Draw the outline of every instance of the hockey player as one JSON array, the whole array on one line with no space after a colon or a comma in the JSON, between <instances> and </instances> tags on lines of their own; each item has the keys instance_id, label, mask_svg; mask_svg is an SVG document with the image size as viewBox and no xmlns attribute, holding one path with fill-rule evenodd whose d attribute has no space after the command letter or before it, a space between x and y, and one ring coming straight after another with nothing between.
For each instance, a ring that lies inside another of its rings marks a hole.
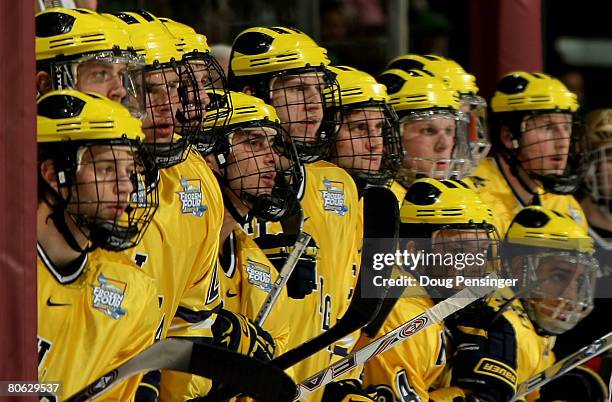
<instances>
[{"instance_id":1,"label":"hockey player","mask_svg":"<svg viewBox=\"0 0 612 402\"><path fill-rule=\"evenodd\" d=\"M516 286L500 290L481 303L465 310L446 322L451 330L456 351L452 361L452 385L461 387L474 397L491 402L508 401L513 397L517 385L529 379L554 363L555 357L552 350L556 336L572 328L591 311L598 265L593 256L593 242L584 229L567 214L537 206L528 206L519 212L508 228L504 253L504 267L507 278L516 279ZM527 401L538 400L538 391L526 396ZM571 397L567 400L595 400ZM545 398L540 400L551 401L559 398Z\"/></svg>"},{"instance_id":2,"label":"hockey player","mask_svg":"<svg viewBox=\"0 0 612 402\"><path fill-rule=\"evenodd\" d=\"M405 71L394 69L383 72L378 81L386 85L390 98L390 103L400 118L400 133L405 154L402 161L402 167L397 179L405 187L418 177L449 178L462 176L472 163L467 134L468 121L460 112L460 100L457 92L447 87L441 79L432 76L428 72L416 70Z\"/></svg>"},{"instance_id":3,"label":"hockey player","mask_svg":"<svg viewBox=\"0 0 612 402\"><path fill-rule=\"evenodd\" d=\"M576 190L587 169L585 137L577 128L575 113L578 108L575 94L571 93L561 82L545 74L518 71L504 76L499 82L491 102L490 124L492 141L496 151L496 157L482 162L472 175L472 182L478 187L481 198L490 205L495 205L497 224L500 234L504 234L513 216L525 205L542 205L571 215L578 222L586 228L586 220L580 206L571 194Z\"/></svg>"},{"instance_id":4,"label":"hockey player","mask_svg":"<svg viewBox=\"0 0 612 402\"><path fill-rule=\"evenodd\" d=\"M278 27L264 28L249 28L239 34L233 43L228 80L230 88L254 95L274 106L283 126L290 134L304 168L304 183L298 195L304 212L304 231L311 235L318 248L316 266L313 258L301 259L288 284L289 297L298 299L289 299L291 323L299 324L299 329L291 332L288 345L290 349L330 329L347 309L357 279L358 256L357 251L361 244L362 235L358 230L359 210L356 186L350 176L345 171L330 163L320 160L326 157L334 141L340 117L330 112L325 102L324 93L338 91L333 75L326 67L329 63L326 51L305 34L293 28ZM291 239L283 236L280 225L259 221L254 227L254 238L278 269L283 264L287 253L278 253L279 248L292 245ZM330 351L323 350L295 366L295 379L300 380L329 365L331 360ZM355 343L352 337L331 348L332 352L344 354ZM322 396L314 395L312 400L319 400ZM332 95L329 99L339 99Z\"/></svg>"},{"instance_id":5,"label":"hockey player","mask_svg":"<svg viewBox=\"0 0 612 402\"><path fill-rule=\"evenodd\" d=\"M51 92L39 99L37 124L38 166L37 250L38 254L38 378L40 382L61 381L60 399L66 398L152 344L161 313L157 304L157 292L153 278L129 263L101 261L89 258L89 251L98 248L118 251L134 246L142 237L157 207L157 188L146 186L147 164L143 162L143 134L140 121L132 116L123 106L106 98L69 90ZM140 379L137 375L122 384L105 396L105 400L127 400L133 397Z\"/></svg>"},{"instance_id":6,"label":"hockey player","mask_svg":"<svg viewBox=\"0 0 612 402\"><path fill-rule=\"evenodd\" d=\"M388 64L387 69L400 69L406 71L414 69L427 71L442 79L453 89L459 92L461 100L461 111L468 114L470 119L469 130L469 141L473 159L473 169L487 156L492 145L489 138L487 120L487 104L484 98L478 95L475 77L467 73L456 61L435 55L419 55L409 54L397 57Z\"/></svg>"},{"instance_id":7,"label":"hockey player","mask_svg":"<svg viewBox=\"0 0 612 402\"><path fill-rule=\"evenodd\" d=\"M388 316L376 332L359 341L366 343L394 329L432 307L436 298L448 297L462 285L455 282L456 277L482 278L492 272L499 272L500 266L498 251L500 241L494 226L492 212L478 197L475 191L460 181L423 178L415 181L408 189L401 211L401 222L402 240L407 242L407 248L414 256L418 252L422 253L423 259L416 267L405 267L404 275L411 275L416 280L414 285L409 285L395 303ZM459 388L447 388L431 392L430 388L437 385L446 363L447 349L444 332L444 323L437 323L399 345L365 363L364 384L377 392L377 401L409 401L450 400L464 395ZM467 265L457 259L449 266L428 259L436 254L461 256L470 255L483 257L481 261ZM437 286L429 285L434 280L441 284Z\"/></svg>"},{"instance_id":8,"label":"hockey player","mask_svg":"<svg viewBox=\"0 0 612 402\"><path fill-rule=\"evenodd\" d=\"M331 103L330 107L338 107L342 120L342 124L335 142L332 148L329 160L351 174L359 190L365 190L367 186L388 184L395 176L401 162L402 152L397 123L397 116L388 104L389 99L385 87L368 74L347 66L328 67L336 76L340 90L341 105L339 99Z\"/></svg>"},{"instance_id":9,"label":"hockey player","mask_svg":"<svg viewBox=\"0 0 612 402\"><path fill-rule=\"evenodd\" d=\"M220 237L220 265L223 270L220 281L225 293L224 308L241 314L251 320L255 320L277 276L275 268L241 226L253 216L270 221L277 221L297 206L297 191L301 183L299 164L295 150L288 135L282 128L273 108L257 98L233 91L229 100L234 112L226 128L215 130L221 138L212 154L207 157L217 176L225 199L225 215ZM268 359L285 352L291 323L287 319L287 295L284 289L262 327L272 335L262 334L267 344L261 344L254 356ZM174 372L163 372L160 398L165 401L180 401L206 395L210 387L210 382L202 378ZM199 337L206 343L212 338L211 331L186 327L185 330L171 330L172 336ZM244 318L241 326L253 330L257 328ZM214 113L207 114L207 121L213 121L218 118ZM241 351L246 354L246 345L240 345ZM222 330L213 326L212 332Z\"/></svg>"}]
</instances>

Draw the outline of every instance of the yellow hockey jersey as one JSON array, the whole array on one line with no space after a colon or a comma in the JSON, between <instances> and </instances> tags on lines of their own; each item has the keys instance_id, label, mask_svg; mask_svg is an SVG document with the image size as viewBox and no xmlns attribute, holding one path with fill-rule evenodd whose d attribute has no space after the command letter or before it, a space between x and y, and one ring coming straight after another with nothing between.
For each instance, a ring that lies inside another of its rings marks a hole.
<instances>
[{"instance_id":1,"label":"yellow hockey jersey","mask_svg":"<svg viewBox=\"0 0 612 402\"><path fill-rule=\"evenodd\" d=\"M224 308L233 312L239 313L255 321L257 315L278 275L276 270L251 238L238 226L230 235L226 243L222 266L223 270L220 275L221 286L224 291ZM162 373L162 385L160 395L162 401L181 401L208 394L210 387L210 381L201 377L175 372L167 371ZM276 346L275 355L279 355L286 351L289 334L289 321L286 290L282 290L263 326L266 331L273 337ZM210 330L184 330L172 332L181 336L211 336Z\"/></svg>"},{"instance_id":2,"label":"yellow hockey jersey","mask_svg":"<svg viewBox=\"0 0 612 402\"><path fill-rule=\"evenodd\" d=\"M487 158L481 162L471 175L465 181L470 182L476 189L483 202L490 206L494 213L495 225L501 237L503 238L514 216L525 206L515 194L510 186L496 160L492 158ZM586 218L580 205L572 195L558 195L550 193L545 193L540 195L540 199L543 206L562 212L566 212L571 216L580 224L588 229L588 224Z\"/></svg>"},{"instance_id":3,"label":"yellow hockey jersey","mask_svg":"<svg viewBox=\"0 0 612 402\"><path fill-rule=\"evenodd\" d=\"M427 328L386 352L365 363L363 386L377 386L378 391L394 395L395 400L417 400L425 401L429 400L429 388L434 385L443 371L446 361L446 346L443 323L438 323ZM426 296L400 297L396 304L374 338L378 338L434 306L432 300Z\"/></svg>"},{"instance_id":4,"label":"yellow hockey jersey","mask_svg":"<svg viewBox=\"0 0 612 402\"><path fill-rule=\"evenodd\" d=\"M212 311L221 303L219 284L215 270L218 251L218 240L223 218L223 203L218 183L212 171L201 156L195 152L191 152L186 161L169 168L160 170L159 189L159 207L141 242L137 246L122 253L148 274L157 280L158 292L158 302L162 306L163 316L157 337L164 338L175 314L191 316L200 311ZM97 249L90 258L117 261L126 257Z\"/></svg>"},{"instance_id":5,"label":"yellow hockey jersey","mask_svg":"<svg viewBox=\"0 0 612 402\"><path fill-rule=\"evenodd\" d=\"M60 269L54 266L39 244L37 265L38 311L38 378L40 382L61 381L60 401L88 385L107 372L122 364L152 344L159 321L160 313L154 279L135 267L118 263L93 261L86 257L69 269ZM99 399L113 401L129 401L134 395L142 376L133 376Z\"/></svg>"},{"instance_id":6,"label":"yellow hockey jersey","mask_svg":"<svg viewBox=\"0 0 612 402\"><path fill-rule=\"evenodd\" d=\"M512 329L510 333L514 334L514 339L504 341L504 345L514 345L515 351L511 354L516 360L509 365L516 368L516 385L521 384L555 363L553 348L556 337L552 336L542 336L537 333L522 304L518 299L513 299L514 294L510 288L503 288L495 292L487 298L487 304L494 312L498 312L507 302L512 301L504 310L500 319L505 319ZM459 325L455 328L466 333L487 338L487 328L479 328L469 323L462 324L459 317ZM522 399L531 402L536 401L539 397L539 392L535 391ZM453 359L451 367L453 371L468 359ZM499 374L493 373L487 374L486 370L482 370L481 374L499 377Z\"/></svg>"},{"instance_id":7,"label":"yellow hockey jersey","mask_svg":"<svg viewBox=\"0 0 612 402\"><path fill-rule=\"evenodd\" d=\"M325 161L320 161L304 165L304 181L299 195L304 214L304 231L311 235L319 249L316 266L317 274L317 287L313 293L300 300L288 299L289 312L288 317L292 330L289 337L288 348L291 349L331 328L347 309L357 280L359 261L358 251L361 246L363 235L360 222L361 216L357 190L353 180L347 172L333 164ZM354 336L349 336L332 346L327 350L323 350L294 366L295 379L300 382L332 363L332 354L344 355L351 350L356 340ZM276 234L282 231L280 223L258 222L249 227L248 233L255 238L265 233ZM313 393L309 400L315 401L320 400L322 393Z\"/></svg>"}]
</instances>

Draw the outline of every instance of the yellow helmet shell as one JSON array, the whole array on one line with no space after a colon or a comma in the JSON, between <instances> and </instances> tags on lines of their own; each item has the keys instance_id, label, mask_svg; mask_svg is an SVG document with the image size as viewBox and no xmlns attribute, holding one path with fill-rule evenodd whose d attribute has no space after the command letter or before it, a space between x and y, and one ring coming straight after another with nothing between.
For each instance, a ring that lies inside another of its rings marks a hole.
<instances>
[{"instance_id":1,"label":"yellow helmet shell","mask_svg":"<svg viewBox=\"0 0 612 402\"><path fill-rule=\"evenodd\" d=\"M388 64L387 69L400 69L405 71L410 70L426 70L444 81L453 89L457 91L462 95L476 95L478 91L475 78L472 74L467 73L458 63L450 59L435 55L425 55L407 54L395 58Z\"/></svg>"},{"instance_id":2,"label":"yellow helmet shell","mask_svg":"<svg viewBox=\"0 0 612 402\"><path fill-rule=\"evenodd\" d=\"M165 25L156 17L145 11L140 11L136 12L124 12L113 14L104 14L104 15L120 24L129 34L135 50L138 54L144 56L146 65L152 65L156 63L168 63L174 60L180 61L182 57L182 53L180 50L180 39L173 36Z\"/></svg>"},{"instance_id":3,"label":"yellow helmet shell","mask_svg":"<svg viewBox=\"0 0 612 402\"><path fill-rule=\"evenodd\" d=\"M417 111L435 108L448 108L459 111L460 106L460 100L458 92L449 88L441 79L433 76L429 72L416 70L405 71L397 69L383 71L378 81L386 85L389 96L389 103L397 112L408 111Z\"/></svg>"},{"instance_id":4,"label":"yellow helmet shell","mask_svg":"<svg viewBox=\"0 0 612 402\"><path fill-rule=\"evenodd\" d=\"M242 31L233 42L230 69L235 76L247 76L271 73L311 66L329 65L330 62L326 50L318 45L307 35L297 29L284 27L255 27Z\"/></svg>"},{"instance_id":5,"label":"yellow helmet shell","mask_svg":"<svg viewBox=\"0 0 612 402\"><path fill-rule=\"evenodd\" d=\"M37 61L49 60L61 56L74 56L116 49L123 50L131 50L132 46L129 34L118 24L91 10L82 9L51 8L36 14L36 39L35 44Z\"/></svg>"},{"instance_id":6,"label":"yellow helmet shell","mask_svg":"<svg viewBox=\"0 0 612 402\"><path fill-rule=\"evenodd\" d=\"M199 34L191 27L168 18L159 18L160 21L167 27L171 34L181 41L179 50L185 53L193 52L195 51L203 53L209 52L210 48L207 42L207 39L205 35Z\"/></svg>"},{"instance_id":7,"label":"yellow helmet shell","mask_svg":"<svg viewBox=\"0 0 612 402\"><path fill-rule=\"evenodd\" d=\"M38 100L37 131L37 142L42 143L60 142L65 140L82 141L105 141L124 138L143 141L145 136L141 128L142 122L131 115L127 109L119 103L97 94L80 92L73 90L63 90L59 91L53 91L43 96Z\"/></svg>"},{"instance_id":8,"label":"yellow helmet shell","mask_svg":"<svg viewBox=\"0 0 612 402\"><path fill-rule=\"evenodd\" d=\"M400 210L400 218L402 223L420 223L445 225L450 224L466 224L470 223L479 224L493 224L493 214L491 210L479 197L474 189L461 181L453 180L438 180L430 178L422 178L414 181L408 188Z\"/></svg>"},{"instance_id":9,"label":"yellow helmet shell","mask_svg":"<svg viewBox=\"0 0 612 402\"><path fill-rule=\"evenodd\" d=\"M593 148L597 148L602 145L612 143L612 109L597 109L589 112L586 116L586 130Z\"/></svg>"},{"instance_id":10,"label":"yellow helmet shell","mask_svg":"<svg viewBox=\"0 0 612 402\"><path fill-rule=\"evenodd\" d=\"M506 233L506 238L509 243L535 247L549 248L574 251L591 254L594 252L594 244L593 239L589 236L587 231L567 214L539 206L529 206L524 208L515 216Z\"/></svg>"},{"instance_id":11,"label":"yellow helmet shell","mask_svg":"<svg viewBox=\"0 0 612 402\"><path fill-rule=\"evenodd\" d=\"M373 101L382 102L387 102L389 99L385 86L379 83L370 75L364 72L348 66L329 66L328 69L332 72L336 74L336 79L340 88L340 99L335 99L330 104L335 106L341 104L345 106ZM334 95L337 97L337 91L334 91ZM326 93L326 97L330 95Z\"/></svg>"},{"instance_id":12,"label":"yellow helmet shell","mask_svg":"<svg viewBox=\"0 0 612 402\"><path fill-rule=\"evenodd\" d=\"M532 73L521 71L515 71L504 76L498 83L493 97L491 103L491 108L494 113L506 112L529 111L546 111L575 112L578 108L578 104L576 95L567 89L565 85L555 78L543 73Z\"/></svg>"},{"instance_id":13,"label":"yellow helmet shell","mask_svg":"<svg viewBox=\"0 0 612 402\"><path fill-rule=\"evenodd\" d=\"M225 107L207 113L205 118L204 127L209 128L215 122L226 119L228 114L230 116L227 125L232 126L251 122L262 121L268 121L280 124L280 121L274 108L258 98L241 92L229 92L228 96L230 100L226 103L232 106L231 108Z\"/></svg>"}]
</instances>

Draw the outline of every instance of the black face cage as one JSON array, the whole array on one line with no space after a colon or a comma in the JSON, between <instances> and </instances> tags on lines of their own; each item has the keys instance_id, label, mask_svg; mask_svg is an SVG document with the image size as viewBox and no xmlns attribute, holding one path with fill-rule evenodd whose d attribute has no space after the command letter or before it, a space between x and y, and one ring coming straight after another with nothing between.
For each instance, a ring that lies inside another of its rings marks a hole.
<instances>
[{"instance_id":1,"label":"black face cage","mask_svg":"<svg viewBox=\"0 0 612 402\"><path fill-rule=\"evenodd\" d=\"M398 116L386 103L373 101L342 107L340 111L342 118L342 125L331 152L330 160L351 173L359 189L364 189L368 186L375 186L384 185L395 177L401 165L403 153L399 131ZM380 117L369 118L367 112L371 112Z\"/></svg>"},{"instance_id":2,"label":"black face cage","mask_svg":"<svg viewBox=\"0 0 612 402\"><path fill-rule=\"evenodd\" d=\"M206 104L207 97L203 97L198 81L192 67L181 62L174 60L168 63L155 63L146 67L145 78L145 90L147 102L147 117L143 124L143 130L147 135L146 146L154 157L157 164L160 168L166 168L176 165L186 159L200 129L202 124L203 110Z\"/></svg>"},{"instance_id":3,"label":"black face cage","mask_svg":"<svg viewBox=\"0 0 612 402\"><path fill-rule=\"evenodd\" d=\"M333 73L323 66L287 70L268 75L258 80L254 91L258 97L275 107L283 127L290 135L302 163L309 163L326 158L335 139L342 119L337 111L340 104L340 89ZM274 84L285 79L285 84L274 89Z\"/></svg>"},{"instance_id":4,"label":"black face cage","mask_svg":"<svg viewBox=\"0 0 612 402\"><path fill-rule=\"evenodd\" d=\"M518 169L522 170L533 179L540 182L545 191L556 194L572 194L576 192L586 176L588 170L589 142L582 123L576 120L576 115L567 113L571 117L571 121L565 123L553 122L548 115L562 113L554 111L547 111L528 114L516 112L503 114L501 125L507 125L510 129L513 140L512 150L499 144L499 138L495 139L503 154L507 159L514 174L520 178ZM529 140L525 138L530 131L537 132L536 140ZM536 119L542 120L534 124ZM563 141L567 145L560 145Z\"/></svg>"},{"instance_id":5,"label":"black face cage","mask_svg":"<svg viewBox=\"0 0 612 402\"><path fill-rule=\"evenodd\" d=\"M232 107L226 78L222 68L217 61L209 52L204 53L195 51L183 56L183 63L194 79L193 86L188 88L187 93L193 93L193 96L187 96L187 100L193 98L196 105L201 104L206 121L194 134L194 141L199 152L205 156L209 154L214 150L217 138L216 129L227 125L231 114ZM223 108L228 113L220 113Z\"/></svg>"},{"instance_id":6,"label":"black face cage","mask_svg":"<svg viewBox=\"0 0 612 402\"><path fill-rule=\"evenodd\" d=\"M218 141L215 153L220 166L226 187L232 191L249 211L248 217L244 218L249 221L253 217L268 221L277 221L281 219L289 212L293 210L302 181L301 167L297 153L288 134L276 123L268 121L258 121L228 127Z\"/></svg>"},{"instance_id":7,"label":"black face cage","mask_svg":"<svg viewBox=\"0 0 612 402\"><path fill-rule=\"evenodd\" d=\"M42 145L46 150L41 153L41 159L53 159L56 170L59 193L43 181L43 185L40 189L43 198L53 210L52 219L68 243L78 251L88 251L98 247L113 251L119 251L133 247L139 243L154 215L159 203L157 180L158 173L153 158L139 142L124 138L110 141L68 141L50 145ZM70 219L82 235L89 239L90 245L84 250L78 248L73 234L66 219Z\"/></svg>"}]
</instances>

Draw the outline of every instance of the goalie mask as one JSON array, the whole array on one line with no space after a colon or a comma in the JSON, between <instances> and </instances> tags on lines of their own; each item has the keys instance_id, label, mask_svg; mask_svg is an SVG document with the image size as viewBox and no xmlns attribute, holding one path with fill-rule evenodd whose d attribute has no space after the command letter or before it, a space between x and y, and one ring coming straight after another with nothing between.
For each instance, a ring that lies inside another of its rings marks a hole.
<instances>
[{"instance_id":1,"label":"goalie mask","mask_svg":"<svg viewBox=\"0 0 612 402\"><path fill-rule=\"evenodd\" d=\"M38 116L37 121L39 201L47 203L53 212L50 216L58 230L74 250L84 252L99 247L114 251L118 251L135 246L140 240L152 218L158 204L158 195L155 183L157 173L141 142L144 138L139 120L131 116L128 110L115 102L97 95L68 90L51 92L38 100ZM83 247L83 238L88 245Z\"/></svg>"},{"instance_id":2,"label":"goalie mask","mask_svg":"<svg viewBox=\"0 0 612 402\"><path fill-rule=\"evenodd\" d=\"M491 102L491 123L495 128L494 143L503 157L507 160L514 175L523 182L524 187L529 190L530 186L524 184L523 173L540 183L545 191L557 194L571 194L575 192L586 174L588 150L587 141L581 126L577 121L576 113L578 106L576 95L571 92L558 80L542 73L513 72L502 78L499 82Z\"/></svg>"},{"instance_id":3,"label":"goalie mask","mask_svg":"<svg viewBox=\"0 0 612 402\"><path fill-rule=\"evenodd\" d=\"M369 185L384 185L394 178L401 162L402 152L397 123L397 116L387 103L388 99L385 87L377 82L368 74L346 66L328 67L335 74L339 84L342 103L339 110L342 120L342 124L331 152L330 161L343 168L351 174L359 189L364 189ZM328 99L332 105L338 104L339 100ZM333 92L328 95L333 97Z\"/></svg>"},{"instance_id":4,"label":"goalie mask","mask_svg":"<svg viewBox=\"0 0 612 402\"><path fill-rule=\"evenodd\" d=\"M460 178L469 172L473 163L467 136L468 128L468 117L460 112L460 100L457 92L448 88L441 80L424 71L411 70L407 72L394 69L385 71L377 80L386 86L390 98L389 102L399 116L400 132L404 153L398 179L404 186L408 186L414 179L421 177L430 177L439 179L450 178Z\"/></svg>"},{"instance_id":5,"label":"goalie mask","mask_svg":"<svg viewBox=\"0 0 612 402\"><path fill-rule=\"evenodd\" d=\"M229 97L233 111L226 127L211 129L211 133L217 135L217 145L210 157L214 157L225 197L225 205L238 223L243 224L255 217L269 221L278 221L288 212L292 210L297 200L297 194L302 182L301 169L296 152L287 133L283 129L274 109L259 99L239 92L230 92ZM217 113L224 113L222 109L217 112L209 112L206 116L205 126L218 120Z\"/></svg>"},{"instance_id":6,"label":"goalie mask","mask_svg":"<svg viewBox=\"0 0 612 402\"><path fill-rule=\"evenodd\" d=\"M459 92L461 103L461 111L467 114L469 118L469 134L468 138L473 159L473 169L487 156L491 146L487 122L487 104L484 98L478 95L478 89L474 76L467 73L456 61L435 55L419 55L409 54L397 57L390 62L386 69L400 69L404 71L415 70L424 70L430 72L435 76L442 79L449 87Z\"/></svg>"},{"instance_id":7,"label":"goalie mask","mask_svg":"<svg viewBox=\"0 0 612 402\"><path fill-rule=\"evenodd\" d=\"M559 335L571 329L592 311L598 266L598 262L592 257L594 250L593 241L585 230L568 215L538 206L529 206L520 211L513 220L506 235L507 253L504 258L504 266L509 277L518 279L519 289L522 289L522 300L529 317L540 333L548 335Z\"/></svg>"},{"instance_id":8,"label":"goalie mask","mask_svg":"<svg viewBox=\"0 0 612 402\"><path fill-rule=\"evenodd\" d=\"M600 209L604 215L610 220L612 220L612 109L598 109L588 113L586 117L586 128L588 136L590 140L591 148L590 158L591 164L585 180L585 192Z\"/></svg>"},{"instance_id":9,"label":"goalie mask","mask_svg":"<svg viewBox=\"0 0 612 402\"><path fill-rule=\"evenodd\" d=\"M326 67L329 63L326 50L320 47L307 35L293 28L277 27L264 28L258 27L248 29L239 34L233 43L228 78L231 90L250 92L275 108L283 127L290 135L302 162L309 163L326 157L335 139L340 122L338 114L332 110L336 105L338 86L333 73ZM331 93L330 103L325 102L325 93Z\"/></svg>"},{"instance_id":10,"label":"goalie mask","mask_svg":"<svg viewBox=\"0 0 612 402\"><path fill-rule=\"evenodd\" d=\"M146 115L143 79L144 60L134 50L129 35L121 26L94 11L83 9L52 8L38 13L35 18L36 36L37 86L40 95L54 89L74 89L87 92L95 92L121 103L136 117L142 118Z\"/></svg>"},{"instance_id":11,"label":"goalie mask","mask_svg":"<svg viewBox=\"0 0 612 402\"><path fill-rule=\"evenodd\" d=\"M217 61L212 55L205 36L197 33L194 29L186 25L167 18L159 18L173 35L179 39L178 47L183 54L183 64L195 80L193 89L189 88L185 91L191 96L186 97L196 106L201 103L207 111L213 111L224 105L224 110L231 111L231 105L227 96L228 91L227 81L223 70ZM230 113L224 115L218 112L218 120L213 122L209 120L206 127L198 128L195 141L198 145L198 150L202 155L207 155L214 149L216 136L212 135L212 130L217 127L221 127L226 124ZM193 118L198 118L198 114L193 114Z\"/></svg>"},{"instance_id":12,"label":"goalie mask","mask_svg":"<svg viewBox=\"0 0 612 402\"><path fill-rule=\"evenodd\" d=\"M465 278L483 278L492 272L501 273L500 239L493 222L493 213L480 199L475 191L462 181L454 180L437 180L429 178L422 178L415 181L409 186L403 203L400 210L400 238L405 239L412 239L413 244L408 243L408 250L414 253L420 252L424 255L415 271L417 275L440 281L451 281L451 286L437 286L428 289L431 295L448 297L448 289L455 290L464 287L455 280L459 275Z\"/></svg>"},{"instance_id":13,"label":"goalie mask","mask_svg":"<svg viewBox=\"0 0 612 402\"><path fill-rule=\"evenodd\" d=\"M179 38L174 37L162 22L148 12L140 11L136 12L124 12L107 16L119 24L129 33L135 49L145 59L145 87L147 115L143 122L143 130L146 136L145 144L155 158L157 164L162 168L168 168L185 160L188 154L202 123L203 109L210 101L205 95L206 91L200 91L192 70L184 66L182 49Z\"/></svg>"}]
</instances>

